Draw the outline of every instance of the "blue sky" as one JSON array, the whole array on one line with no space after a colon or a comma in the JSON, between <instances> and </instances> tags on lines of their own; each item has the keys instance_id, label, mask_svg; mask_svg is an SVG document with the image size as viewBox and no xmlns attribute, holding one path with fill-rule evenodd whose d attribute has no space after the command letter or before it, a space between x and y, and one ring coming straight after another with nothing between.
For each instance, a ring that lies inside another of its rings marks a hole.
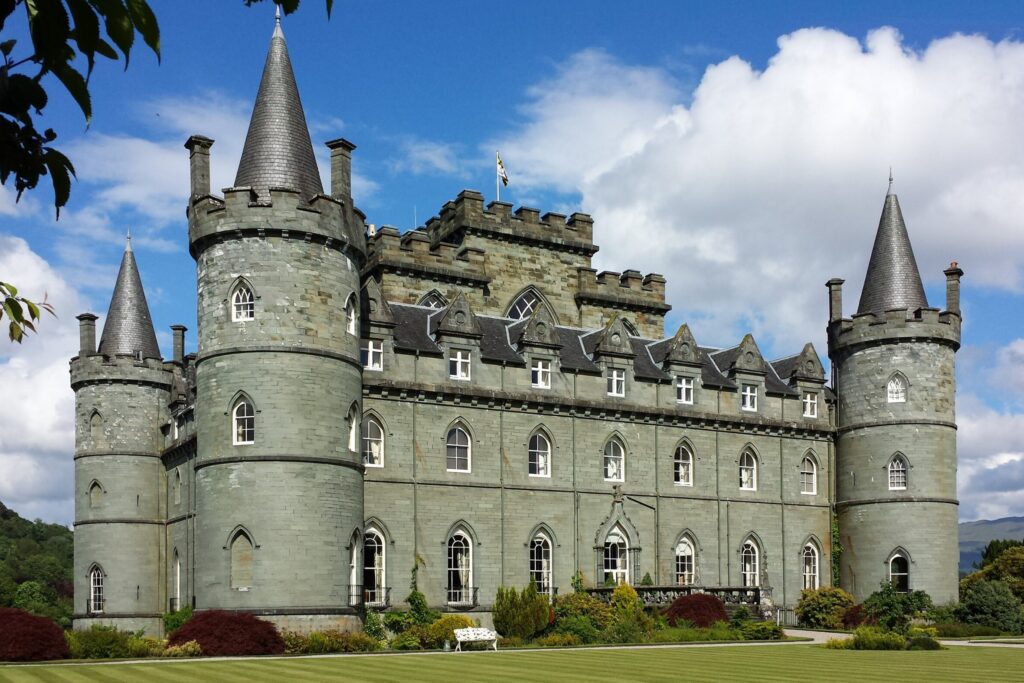
<instances>
[{"instance_id":1,"label":"blue sky","mask_svg":"<svg viewBox=\"0 0 1024 683\"><path fill-rule=\"evenodd\" d=\"M494 198L494 149L500 149L513 181L501 199L552 211L593 213L598 268L662 272L669 279L670 331L686 320L701 343L727 346L751 330L768 356L788 355L810 340L824 355L825 279L844 276L847 316L855 307L891 167L932 305L945 300L941 271L954 258L964 267L965 345L959 356L960 484L963 519L1024 513L1024 327L1012 313L1024 311L1024 11L1019 2L715 2L337 3L330 22L318 0L307 0L283 24L315 146L325 169L323 141L342 135L355 144L356 201L372 223L406 229L423 222L465 187ZM0 417L0 500L28 514L65 522L71 519L73 434L66 362L78 346L73 315L85 309L104 314L129 227L164 354L170 353L169 324L189 325L188 349L194 350L194 265L186 244L187 152L180 146L192 132L213 136L214 187L230 186L273 25L272 4L247 8L240 1L153 3L162 26L163 62L137 45L128 70L102 63L93 75L94 121L89 130L69 98L54 87L45 119L80 171L70 205L55 224L46 186L16 204L8 187L0 189L0 275L36 297L47 292L61 314L22 347L0 345L0 384L23 399Z\"/></svg>"}]
</instances>

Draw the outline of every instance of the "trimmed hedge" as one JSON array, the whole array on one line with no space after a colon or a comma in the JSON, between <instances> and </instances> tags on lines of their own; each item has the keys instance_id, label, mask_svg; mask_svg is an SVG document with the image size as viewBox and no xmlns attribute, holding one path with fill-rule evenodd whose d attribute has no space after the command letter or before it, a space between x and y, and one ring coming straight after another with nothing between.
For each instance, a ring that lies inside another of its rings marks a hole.
<instances>
[{"instance_id":1,"label":"trimmed hedge","mask_svg":"<svg viewBox=\"0 0 1024 683\"><path fill-rule=\"evenodd\" d=\"M684 621L697 627L706 628L719 621L729 621L723 601L714 595L706 594L692 594L682 596L676 599L666 611L665 615L670 625L675 627L679 622Z\"/></svg>"},{"instance_id":2,"label":"trimmed hedge","mask_svg":"<svg viewBox=\"0 0 1024 683\"><path fill-rule=\"evenodd\" d=\"M172 647L182 645L190 641L196 641L201 648L203 654L209 656L226 656L276 654L284 654L286 644L273 624L250 614L216 610L205 612L199 612L174 633L170 637L168 645Z\"/></svg>"},{"instance_id":3,"label":"trimmed hedge","mask_svg":"<svg viewBox=\"0 0 1024 683\"><path fill-rule=\"evenodd\" d=\"M813 590L807 589L801 590L801 596L796 606L795 611L801 626L814 628L837 629L842 628L844 624L844 616L855 604L853 596L841 588L833 587L823 587Z\"/></svg>"},{"instance_id":4,"label":"trimmed hedge","mask_svg":"<svg viewBox=\"0 0 1024 683\"><path fill-rule=\"evenodd\" d=\"M48 618L37 616L20 609L10 608L0 608L0 661L40 661L67 658L70 654L63 632L57 624Z\"/></svg>"}]
</instances>

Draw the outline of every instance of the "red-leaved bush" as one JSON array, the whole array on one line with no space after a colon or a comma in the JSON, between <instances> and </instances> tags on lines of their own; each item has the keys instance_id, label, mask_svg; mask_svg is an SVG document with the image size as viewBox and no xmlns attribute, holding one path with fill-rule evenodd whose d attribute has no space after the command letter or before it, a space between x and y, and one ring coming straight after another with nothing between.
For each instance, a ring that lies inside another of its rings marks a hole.
<instances>
[{"instance_id":1,"label":"red-leaved bush","mask_svg":"<svg viewBox=\"0 0 1024 683\"><path fill-rule=\"evenodd\" d=\"M193 640L198 642L205 656L223 656L277 654L283 654L285 650L285 643L274 625L249 614L217 610L197 613L170 636L168 646L178 646Z\"/></svg>"},{"instance_id":2,"label":"red-leaved bush","mask_svg":"<svg viewBox=\"0 0 1024 683\"><path fill-rule=\"evenodd\" d=\"M24 610L11 608L0 608L0 661L36 661L68 658L70 655L63 631L56 623L47 618L30 614Z\"/></svg>"},{"instance_id":3,"label":"red-leaved bush","mask_svg":"<svg viewBox=\"0 0 1024 683\"><path fill-rule=\"evenodd\" d=\"M679 622L688 622L699 628L705 628L718 621L729 621L723 601L714 595L706 594L692 594L679 597L672 603L665 613L666 618L671 626L675 626Z\"/></svg>"},{"instance_id":4,"label":"red-leaved bush","mask_svg":"<svg viewBox=\"0 0 1024 683\"><path fill-rule=\"evenodd\" d=\"M843 615L843 627L848 630L852 630L863 625L873 625L873 620L864 612L863 605L857 604L848 608Z\"/></svg>"}]
</instances>

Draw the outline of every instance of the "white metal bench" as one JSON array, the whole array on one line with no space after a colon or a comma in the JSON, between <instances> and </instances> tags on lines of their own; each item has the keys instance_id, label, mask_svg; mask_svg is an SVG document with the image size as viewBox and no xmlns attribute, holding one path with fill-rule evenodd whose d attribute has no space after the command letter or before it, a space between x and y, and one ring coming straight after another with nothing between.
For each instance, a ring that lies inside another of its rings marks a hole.
<instances>
[{"instance_id":1,"label":"white metal bench","mask_svg":"<svg viewBox=\"0 0 1024 683\"><path fill-rule=\"evenodd\" d=\"M497 651L497 644L498 634L490 629L480 628L465 628L461 629L455 629L454 632L457 642L455 651L462 651L461 646L463 643L474 642L490 642L494 650Z\"/></svg>"}]
</instances>

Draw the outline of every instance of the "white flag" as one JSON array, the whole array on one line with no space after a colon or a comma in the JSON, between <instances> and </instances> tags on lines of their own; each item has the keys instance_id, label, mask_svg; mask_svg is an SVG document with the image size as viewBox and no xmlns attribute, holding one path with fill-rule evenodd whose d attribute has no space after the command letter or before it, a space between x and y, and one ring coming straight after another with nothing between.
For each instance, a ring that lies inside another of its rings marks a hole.
<instances>
[{"instance_id":1,"label":"white flag","mask_svg":"<svg viewBox=\"0 0 1024 683\"><path fill-rule=\"evenodd\" d=\"M499 154L496 151L496 170L498 178L502 181L503 185L507 187L509 183L509 179L505 168Z\"/></svg>"}]
</instances>

